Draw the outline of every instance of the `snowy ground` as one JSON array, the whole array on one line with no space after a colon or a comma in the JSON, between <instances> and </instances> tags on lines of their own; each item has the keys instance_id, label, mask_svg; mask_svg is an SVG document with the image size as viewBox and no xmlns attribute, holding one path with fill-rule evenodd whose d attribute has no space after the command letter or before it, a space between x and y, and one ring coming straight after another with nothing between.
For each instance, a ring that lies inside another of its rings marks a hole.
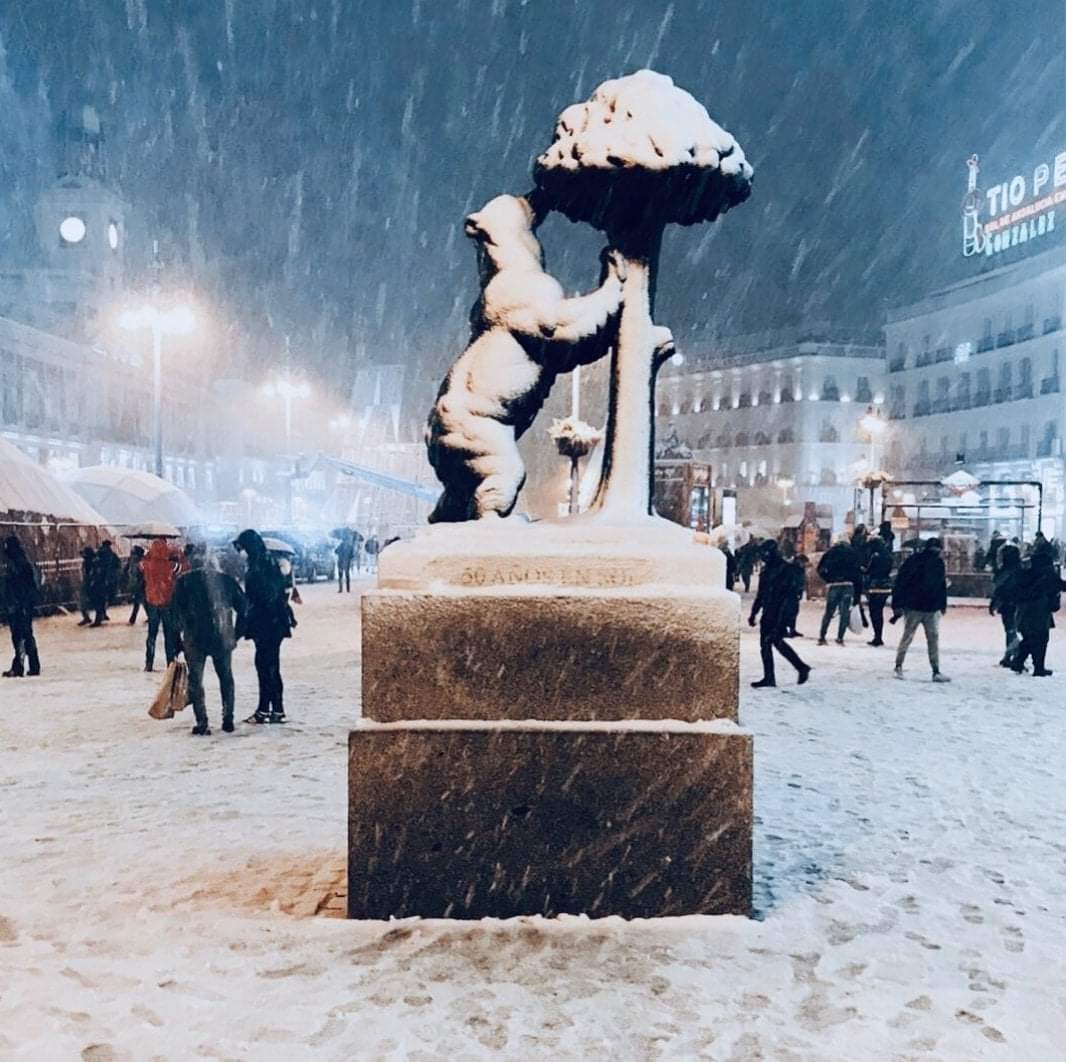
<instances>
[{"instance_id":1,"label":"snowy ground","mask_svg":"<svg viewBox=\"0 0 1066 1062\"><path fill-rule=\"evenodd\" d=\"M0 686L0 1058L34 1059L508 1059L1047 1060L1062 1058L1066 1023L1066 736L1066 648L1052 644L1052 679L1017 678L993 666L999 625L977 610L954 610L944 625L946 688L930 685L919 633L905 684L892 680L890 650L796 644L816 668L809 686L750 691L757 670L755 637L746 631L742 721L756 733L756 883L759 917L650 922L350 923L340 917L345 821L345 736L358 708L357 601L323 586L308 590L296 639L283 650L293 724L193 739L188 717L161 724L144 715L157 679L139 672L142 629L78 630L69 619L40 625L46 677ZM238 665L239 709L252 708L250 652L242 647Z\"/></svg>"}]
</instances>

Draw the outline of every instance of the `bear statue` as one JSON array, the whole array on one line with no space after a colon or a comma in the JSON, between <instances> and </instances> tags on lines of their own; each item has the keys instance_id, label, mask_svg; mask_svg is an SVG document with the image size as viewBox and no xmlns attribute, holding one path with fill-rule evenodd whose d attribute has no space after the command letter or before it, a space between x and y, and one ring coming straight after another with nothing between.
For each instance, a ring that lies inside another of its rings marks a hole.
<instances>
[{"instance_id":1,"label":"bear statue","mask_svg":"<svg viewBox=\"0 0 1066 1062\"><path fill-rule=\"evenodd\" d=\"M605 248L600 287L587 294L566 299L560 283L544 270L542 249L534 233L540 219L528 198L501 194L465 219L465 234L477 241L481 294L471 313L471 342L451 367L440 388L425 431L429 461L445 489L428 522L452 522L511 514L526 476L517 443L542 406L558 374L595 361L607 353L615 341L622 302L625 261L619 253ZM657 329L661 347L669 345L668 329Z\"/></svg>"}]
</instances>

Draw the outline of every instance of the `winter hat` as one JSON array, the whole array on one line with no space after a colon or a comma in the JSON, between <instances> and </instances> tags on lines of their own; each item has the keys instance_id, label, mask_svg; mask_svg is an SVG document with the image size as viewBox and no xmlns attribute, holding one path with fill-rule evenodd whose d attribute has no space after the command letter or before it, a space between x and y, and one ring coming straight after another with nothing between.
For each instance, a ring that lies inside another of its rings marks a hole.
<instances>
[{"instance_id":1,"label":"winter hat","mask_svg":"<svg viewBox=\"0 0 1066 1062\"><path fill-rule=\"evenodd\" d=\"M940 539L936 537L931 537L925 541L923 548L928 551L942 551L942 543Z\"/></svg>"}]
</instances>

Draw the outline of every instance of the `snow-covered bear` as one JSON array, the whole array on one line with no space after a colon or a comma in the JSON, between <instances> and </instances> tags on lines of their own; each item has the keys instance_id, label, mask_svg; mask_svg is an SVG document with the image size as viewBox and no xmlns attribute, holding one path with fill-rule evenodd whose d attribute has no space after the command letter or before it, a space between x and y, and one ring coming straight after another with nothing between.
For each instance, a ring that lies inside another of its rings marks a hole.
<instances>
[{"instance_id":1,"label":"snow-covered bear","mask_svg":"<svg viewBox=\"0 0 1066 1062\"><path fill-rule=\"evenodd\" d=\"M528 199L502 194L465 219L465 234L477 242L482 293L473 310L471 343L454 363L441 386L427 423L426 438L429 460L445 489L429 519L432 524L507 515L511 513L526 475L516 442L533 422L558 374L600 359L614 343L621 306L625 261L616 251L604 250L601 287L588 294L566 299L558 281L544 271L542 249L533 232L539 220Z\"/></svg>"}]
</instances>

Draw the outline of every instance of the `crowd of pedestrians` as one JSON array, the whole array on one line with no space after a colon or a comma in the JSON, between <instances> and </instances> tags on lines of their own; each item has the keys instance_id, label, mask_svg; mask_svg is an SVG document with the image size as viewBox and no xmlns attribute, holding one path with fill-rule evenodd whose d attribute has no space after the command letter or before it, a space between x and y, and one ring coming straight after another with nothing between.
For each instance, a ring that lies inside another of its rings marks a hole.
<instances>
[{"instance_id":1,"label":"crowd of pedestrians","mask_svg":"<svg viewBox=\"0 0 1066 1062\"><path fill-rule=\"evenodd\" d=\"M851 534L840 534L821 557L816 570L826 595L816 644L825 646L831 633L837 645L844 646L849 634L870 630L870 647L884 647L885 624L903 623L894 664L894 676L903 679L907 655L920 629L924 638L933 683L950 683L940 666L940 622L947 611L949 583L939 537L907 544L912 550L896 571L895 534L887 521L871 536L862 524ZM1026 548L995 532L987 547L978 550L975 569L991 567L994 581L988 610L1002 621L1004 644L1000 665L1023 674L1030 660L1034 677L1051 675L1045 663L1049 637L1066 583L1059 578L1057 547L1039 532ZM754 572L759 569L758 588L749 615L749 625L759 627L763 676L752 684L756 689L776 686L774 652L795 668L799 685L808 682L812 669L787 641L803 635L795 629L800 603L805 593L809 559L803 554L785 557L775 540L748 541L734 553L726 546L726 581L729 589L749 588Z\"/></svg>"}]
</instances>

